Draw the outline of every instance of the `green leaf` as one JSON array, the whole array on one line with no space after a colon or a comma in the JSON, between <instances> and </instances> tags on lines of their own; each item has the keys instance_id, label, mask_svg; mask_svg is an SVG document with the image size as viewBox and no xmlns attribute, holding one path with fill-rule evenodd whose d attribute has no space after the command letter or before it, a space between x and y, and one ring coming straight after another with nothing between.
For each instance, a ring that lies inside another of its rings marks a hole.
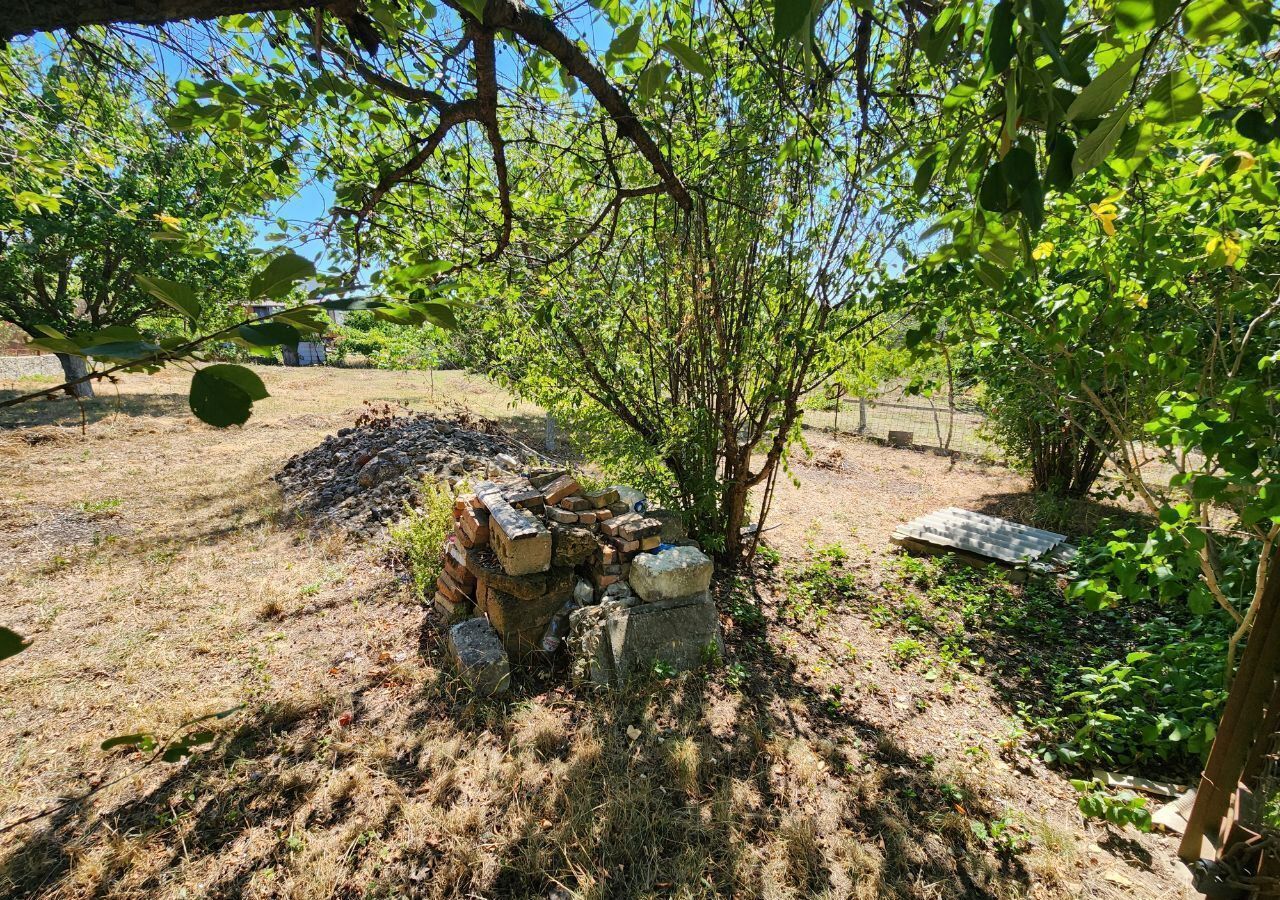
<instances>
[{"instance_id":1,"label":"green leaf","mask_svg":"<svg viewBox=\"0 0 1280 900\"><path fill-rule=\"evenodd\" d=\"M1036 31L1040 44L1049 55L1061 76L1070 83L1083 87L1088 84L1090 80L1087 70L1082 66L1070 60L1062 53L1057 39L1042 25L1037 25Z\"/></svg>"},{"instance_id":2,"label":"green leaf","mask_svg":"<svg viewBox=\"0 0 1280 900\"><path fill-rule=\"evenodd\" d=\"M814 0L774 0L773 23L775 41L781 42L796 36L805 25L813 10Z\"/></svg>"},{"instance_id":3,"label":"green leaf","mask_svg":"<svg viewBox=\"0 0 1280 900\"><path fill-rule=\"evenodd\" d=\"M638 97L641 103L646 103L664 87L672 70L670 65L662 61L653 61L640 75L638 81Z\"/></svg>"},{"instance_id":4,"label":"green leaf","mask_svg":"<svg viewBox=\"0 0 1280 900\"><path fill-rule=\"evenodd\" d=\"M1106 159L1119 140L1124 131L1130 112L1130 106L1127 104L1118 109L1105 119L1081 141L1075 152L1072 162L1072 171L1076 177L1094 168Z\"/></svg>"},{"instance_id":5,"label":"green leaf","mask_svg":"<svg viewBox=\"0 0 1280 900\"><path fill-rule=\"evenodd\" d=\"M200 368L193 377L189 397L189 404L194 414L203 421L216 427L224 427L243 424L249 417L253 402L267 397L268 393L260 378L247 367L229 364L217 364Z\"/></svg>"},{"instance_id":6,"label":"green leaf","mask_svg":"<svg viewBox=\"0 0 1280 900\"><path fill-rule=\"evenodd\" d=\"M1258 143L1268 143L1280 136L1274 125L1268 122L1266 116L1260 108L1253 107L1244 111L1235 121L1235 129L1241 136Z\"/></svg>"},{"instance_id":7,"label":"green leaf","mask_svg":"<svg viewBox=\"0 0 1280 900\"><path fill-rule=\"evenodd\" d=\"M1045 176L1045 185L1059 191L1066 191L1070 186L1074 177L1072 162L1076 147L1070 136L1064 132L1059 132L1054 139L1049 155Z\"/></svg>"},{"instance_id":8,"label":"green leaf","mask_svg":"<svg viewBox=\"0 0 1280 900\"><path fill-rule=\"evenodd\" d=\"M917 197L921 198L927 193L939 160L939 153L935 152L927 157L918 164L915 176L913 180L913 189Z\"/></svg>"},{"instance_id":9,"label":"green leaf","mask_svg":"<svg viewBox=\"0 0 1280 900\"><path fill-rule=\"evenodd\" d=\"M1001 162L997 160L992 162L984 176L978 191L978 200L981 208L991 212L1002 213L1009 211L1013 205L1010 197Z\"/></svg>"},{"instance_id":10,"label":"green leaf","mask_svg":"<svg viewBox=\"0 0 1280 900\"><path fill-rule=\"evenodd\" d=\"M1144 52L1140 49L1132 52L1114 64L1095 78L1085 87L1067 109L1066 121L1085 120L1101 117L1111 110L1128 89L1133 79L1136 66Z\"/></svg>"},{"instance_id":11,"label":"green leaf","mask_svg":"<svg viewBox=\"0 0 1280 900\"><path fill-rule=\"evenodd\" d=\"M246 323L239 326L236 331L237 335L247 342L256 346L296 346L301 337L297 329L288 323L267 321L258 323Z\"/></svg>"},{"instance_id":12,"label":"green leaf","mask_svg":"<svg viewBox=\"0 0 1280 900\"><path fill-rule=\"evenodd\" d=\"M448 330L457 330L458 324L454 311L450 306L440 303L425 303L420 307L427 321L436 326Z\"/></svg>"},{"instance_id":13,"label":"green leaf","mask_svg":"<svg viewBox=\"0 0 1280 900\"><path fill-rule=\"evenodd\" d=\"M86 357L122 361L143 360L153 356L163 350L160 346L150 342L133 340L135 341L112 341L83 347L79 352Z\"/></svg>"},{"instance_id":14,"label":"green leaf","mask_svg":"<svg viewBox=\"0 0 1280 900\"><path fill-rule=\"evenodd\" d=\"M686 44L676 39L667 39L660 47L670 53L690 70L705 77L710 77L714 74L712 69L701 55Z\"/></svg>"},{"instance_id":15,"label":"green leaf","mask_svg":"<svg viewBox=\"0 0 1280 900\"><path fill-rule=\"evenodd\" d=\"M989 73L998 74L1006 70L1014 54L1013 26L1014 18L1013 6L1008 0L1001 0L991 11L984 38L983 57Z\"/></svg>"},{"instance_id":16,"label":"green leaf","mask_svg":"<svg viewBox=\"0 0 1280 900\"><path fill-rule=\"evenodd\" d=\"M200 306L193 290L186 286L165 278L157 276L135 275L135 280L143 290L194 322L200 317Z\"/></svg>"},{"instance_id":17,"label":"green leaf","mask_svg":"<svg viewBox=\"0 0 1280 900\"><path fill-rule=\"evenodd\" d=\"M16 655L26 649L30 644L20 635L6 627L0 626L0 661Z\"/></svg>"},{"instance_id":18,"label":"green leaf","mask_svg":"<svg viewBox=\"0 0 1280 900\"><path fill-rule=\"evenodd\" d=\"M1171 125L1194 120L1202 114L1203 102L1199 86L1193 77L1181 70L1173 70L1162 76L1155 85L1146 106L1146 116L1162 125Z\"/></svg>"},{"instance_id":19,"label":"green leaf","mask_svg":"<svg viewBox=\"0 0 1280 900\"><path fill-rule=\"evenodd\" d=\"M250 282L249 294L251 299L266 297L278 297L288 292L297 281L315 275L315 268L312 262L290 251L272 259L263 271L254 275Z\"/></svg>"},{"instance_id":20,"label":"green leaf","mask_svg":"<svg viewBox=\"0 0 1280 900\"><path fill-rule=\"evenodd\" d=\"M1243 23L1243 19L1233 3L1222 0L1193 0L1184 10L1182 19L1184 34L1192 41L1203 44L1211 44L1236 32Z\"/></svg>"},{"instance_id":21,"label":"green leaf","mask_svg":"<svg viewBox=\"0 0 1280 900\"><path fill-rule=\"evenodd\" d=\"M1043 224L1044 195L1034 157L1030 152L1021 147L1014 147L1006 155L1002 163L1004 178L1012 192L1032 231L1037 233Z\"/></svg>"},{"instance_id":22,"label":"green leaf","mask_svg":"<svg viewBox=\"0 0 1280 900\"><path fill-rule=\"evenodd\" d=\"M478 21L482 24L484 23L484 9L486 4L486 0L459 0L459 4Z\"/></svg>"},{"instance_id":23,"label":"green leaf","mask_svg":"<svg viewBox=\"0 0 1280 900\"><path fill-rule=\"evenodd\" d=\"M639 41L642 23L642 19L638 18L616 35L608 48L607 56L612 59L627 57L635 52Z\"/></svg>"}]
</instances>

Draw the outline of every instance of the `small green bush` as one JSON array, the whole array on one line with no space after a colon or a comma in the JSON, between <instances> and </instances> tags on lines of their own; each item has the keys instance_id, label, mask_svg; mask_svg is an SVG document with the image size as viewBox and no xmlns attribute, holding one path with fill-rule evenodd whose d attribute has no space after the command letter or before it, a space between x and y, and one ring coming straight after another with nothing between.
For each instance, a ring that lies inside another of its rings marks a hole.
<instances>
[{"instance_id":1,"label":"small green bush","mask_svg":"<svg viewBox=\"0 0 1280 900\"><path fill-rule=\"evenodd\" d=\"M391 527L390 534L394 547L409 567L417 596L425 603L434 593L436 580L441 572L441 552L446 538L453 529L452 517L453 497L447 485L428 480L424 482L419 494L420 505L416 508L408 507L404 518Z\"/></svg>"}]
</instances>

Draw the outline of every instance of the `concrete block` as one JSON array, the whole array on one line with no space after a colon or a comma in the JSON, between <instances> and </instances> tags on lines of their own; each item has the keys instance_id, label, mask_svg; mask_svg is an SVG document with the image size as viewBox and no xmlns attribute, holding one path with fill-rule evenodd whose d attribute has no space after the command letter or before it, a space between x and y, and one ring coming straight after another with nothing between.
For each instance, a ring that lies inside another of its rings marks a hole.
<instances>
[{"instance_id":1,"label":"concrete block","mask_svg":"<svg viewBox=\"0 0 1280 900\"><path fill-rule=\"evenodd\" d=\"M556 566L576 566L585 562L595 554L597 545L593 532L586 528L557 525L553 525L551 529L552 543L552 564Z\"/></svg>"},{"instance_id":2,"label":"concrete block","mask_svg":"<svg viewBox=\"0 0 1280 900\"><path fill-rule=\"evenodd\" d=\"M507 692L510 684L510 662L497 634L484 618L471 618L452 626L449 632L449 656L459 676L475 694L486 696L499 695Z\"/></svg>"},{"instance_id":3,"label":"concrete block","mask_svg":"<svg viewBox=\"0 0 1280 900\"><path fill-rule=\"evenodd\" d=\"M538 650L543 633L550 620L573 595L573 584L570 578L565 588L532 600L518 598L500 590L489 589L486 595L485 608L490 622L510 656L518 662L529 660Z\"/></svg>"},{"instance_id":4,"label":"concrete block","mask_svg":"<svg viewBox=\"0 0 1280 900\"><path fill-rule=\"evenodd\" d=\"M490 509L490 543L505 572L509 575L524 575L545 571L550 567L552 546L551 534L541 522L529 512L512 507L504 502L496 502Z\"/></svg>"},{"instance_id":5,"label":"concrete block","mask_svg":"<svg viewBox=\"0 0 1280 900\"><path fill-rule=\"evenodd\" d=\"M599 684L620 688L631 678L653 672L657 663L676 673L696 669L712 657L723 658L723 646L716 609L710 595L704 592L695 596L629 606L626 598L610 599L597 606L575 610L571 615L572 651L576 653L580 678Z\"/></svg>"},{"instance_id":6,"label":"concrete block","mask_svg":"<svg viewBox=\"0 0 1280 900\"><path fill-rule=\"evenodd\" d=\"M654 553L641 553L633 559L629 579L633 590L645 601L653 602L692 596L708 590L713 570L712 560L695 547L674 547Z\"/></svg>"}]
</instances>

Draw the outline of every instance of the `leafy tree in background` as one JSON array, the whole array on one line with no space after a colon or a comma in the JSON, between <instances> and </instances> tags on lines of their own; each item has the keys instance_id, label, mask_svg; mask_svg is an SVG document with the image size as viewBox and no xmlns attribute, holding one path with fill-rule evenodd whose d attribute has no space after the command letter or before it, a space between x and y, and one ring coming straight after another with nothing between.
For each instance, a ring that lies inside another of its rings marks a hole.
<instances>
[{"instance_id":1,"label":"leafy tree in background","mask_svg":"<svg viewBox=\"0 0 1280 900\"><path fill-rule=\"evenodd\" d=\"M0 316L36 338L76 336L96 345L138 340L138 320L158 311L173 315L138 279L164 279L184 283L200 309L193 326L224 324L247 285L250 227L241 214L267 198L245 189L244 159L226 146L216 146L192 136L174 136L130 83L73 57L41 67L26 53L13 53L5 59L0 155L9 162L9 191L0 192ZM85 373L84 360L61 351L58 355L69 381ZM266 192L280 185L257 178L254 189ZM75 390L91 395L91 383L83 382Z\"/></svg>"}]
</instances>

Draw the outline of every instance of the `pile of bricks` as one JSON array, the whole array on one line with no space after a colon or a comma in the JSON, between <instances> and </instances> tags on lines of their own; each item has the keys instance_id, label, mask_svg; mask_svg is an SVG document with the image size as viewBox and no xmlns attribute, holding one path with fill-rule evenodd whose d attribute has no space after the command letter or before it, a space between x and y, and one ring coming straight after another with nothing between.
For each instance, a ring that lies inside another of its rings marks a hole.
<instances>
[{"instance_id":1,"label":"pile of bricks","mask_svg":"<svg viewBox=\"0 0 1280 900\"><path fill-rule=\"evenodd\" d=\"M586 492L571 474L557 469L539 469L497 482L481 482L472 493L459 496L453 510L455 529L442 551L443 570L438 579L435 606L450 623L481 615L487 619L513 660L527 661L541 650L551 620L573 605L585 606L604 601L629 602L634 598L627 580L636 555L657 549L664 540L674 543L684 538L676 515L662 510L639 512L633 508L635 492L620 487Z\"/></svg>"}]
</instances>

